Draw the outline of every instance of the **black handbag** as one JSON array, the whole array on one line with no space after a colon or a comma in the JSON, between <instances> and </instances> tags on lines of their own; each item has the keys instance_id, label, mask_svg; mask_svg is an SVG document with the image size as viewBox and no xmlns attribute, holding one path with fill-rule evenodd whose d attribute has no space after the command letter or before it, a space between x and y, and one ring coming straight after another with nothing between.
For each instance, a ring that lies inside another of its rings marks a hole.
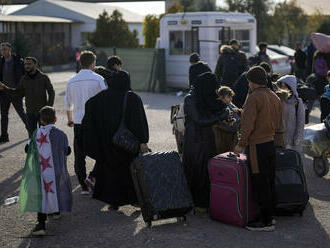
<instances>
[{"instance_id":1,"label":"black handbag","mask_svg":"<svg viewBox=\"0 0 330 248\"><path fill-rule=\"evenodd\" d=\"M113 134L112 142L114 145L124 150L129 153L134 154L138 154L138 153L140 149L140 142L136 136L126 127L125 122L125 115L127 104L127 96L129 92L126 92L124 98L123 107L123 111L121 121L118 129L114 135Z\"/></svg>"}]
</instances>

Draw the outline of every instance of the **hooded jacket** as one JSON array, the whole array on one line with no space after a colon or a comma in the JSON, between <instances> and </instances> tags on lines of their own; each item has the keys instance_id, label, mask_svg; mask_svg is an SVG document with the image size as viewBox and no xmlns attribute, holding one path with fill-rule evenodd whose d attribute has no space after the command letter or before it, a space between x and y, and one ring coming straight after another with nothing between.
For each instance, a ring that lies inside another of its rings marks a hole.
<instances>
[{"instance_id":1,"label":"hooded jacket","mask_svg":"<svg viewBox=\"0 0 330 248\"><path fill-rule=\"evenodd\" d=\"M280 78L277 82L285 83L288 87L292 93L290 97L284 101L285 103L285 112L284 117L286 129L285 134L285 142L286 146L289 146L298 151L300 151L302 141L304 132L305 116L305 108L302 99L298 95L297 88L297 84L296 77L292 75L287 75Z\"/></svg>"}]
</instances>

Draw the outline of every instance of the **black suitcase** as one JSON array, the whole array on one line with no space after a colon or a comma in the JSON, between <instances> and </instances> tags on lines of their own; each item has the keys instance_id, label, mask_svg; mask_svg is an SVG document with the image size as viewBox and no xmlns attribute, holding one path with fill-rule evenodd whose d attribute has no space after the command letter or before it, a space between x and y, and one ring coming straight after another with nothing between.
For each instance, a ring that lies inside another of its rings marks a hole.
<instances>
[{"instance_id":1,"label":"black suitcase","mask_svg":"<svg viewBox=\"0 0 330 248\"><path fill-rule=\"evenodd\" d=\"M152 221L163 219L176 217L180 220L186 221L185 215L193 209L193 201L189 190L187 184L180 158L178 152L154 152L144 154L136 158L131 165L131 172L136 192L141 209L143 218L149 227L151 227Z\"/></svg>"},{"instance_id":2,"label":"black suitcase","mask_svg":"<svg viewBox=\"0 0 330 248\"><path fill-rule=\"evenodd\" d=\"M309 198L307 187L306 180L303 168L301 157L299 153L293 150L281 148L277 148L276 153L276 161L275 184L276 197L277 202L275 211L277 215L292 215L296 213L300 214L302 216L304 210L308 202Z\"/></svg>"}]
</instances>

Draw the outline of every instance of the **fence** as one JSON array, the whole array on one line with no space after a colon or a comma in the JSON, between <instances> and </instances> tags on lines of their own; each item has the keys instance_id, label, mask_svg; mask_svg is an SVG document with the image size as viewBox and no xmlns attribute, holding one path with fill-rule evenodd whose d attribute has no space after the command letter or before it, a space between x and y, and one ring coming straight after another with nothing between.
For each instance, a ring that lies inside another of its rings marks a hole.
<instances>
[{"instance_id":1,"label":"fence","mask_svg":"<svg viewBox=\"0 0 330 248\"><path fill-rule=\"evenodd\" d=\"M114 55L118 56L122 59L123 63L123 69L129 72L131 77L131 85L132 89L137 91L160 92L164 92L166 89L165 57L165 49L134 48L96 48L97 61L97 65L102 65L106 67L107 57Z\"/></svg>"}]
</instances>

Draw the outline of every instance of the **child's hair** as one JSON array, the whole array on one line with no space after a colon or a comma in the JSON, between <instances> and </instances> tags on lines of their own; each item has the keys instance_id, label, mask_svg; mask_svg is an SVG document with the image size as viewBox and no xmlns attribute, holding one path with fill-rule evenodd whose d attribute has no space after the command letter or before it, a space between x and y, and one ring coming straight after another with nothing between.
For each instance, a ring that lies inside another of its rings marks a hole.
<instances>
[{"instance_id":1,"label":"child's hair","mask_svg":"<svg viewBox=\"0 0 330 248\"><path fill-rule=\"evenodd\" d=\"M44 106L40 111L40 120L42 121L46 124L51 124L55 123L56 115L55 108L50 106Z\"/></svg>"},{"instance_id":2,"label":"child's hair","mask_svg":"<svg viewBox=\"0 0 330 248\"><path fill-rule=\"evenodd\" d=\"M330 69L327 73L327 77L330 77Z\"/></svg>"},{"instance_id":3,"label":"child's hair","mask_svg":"<svg viewBox=\"0 0 330 248\"><path fill-rule=\"evenodd\" d=\"M217 91L217 95L220 97L231 96L232 98L235 94L235 92L229 87L225 86L221 86Z\"/></svg>"}]
</instances>

